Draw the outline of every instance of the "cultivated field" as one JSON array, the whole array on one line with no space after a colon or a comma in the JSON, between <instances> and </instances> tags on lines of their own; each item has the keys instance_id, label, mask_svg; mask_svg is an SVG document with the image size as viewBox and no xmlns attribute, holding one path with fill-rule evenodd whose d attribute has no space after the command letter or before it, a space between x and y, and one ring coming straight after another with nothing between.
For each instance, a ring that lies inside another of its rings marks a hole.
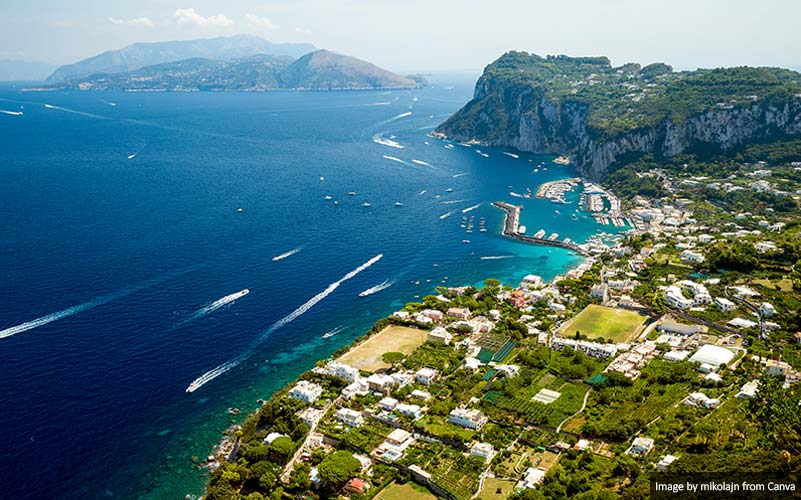
<instances>
[{"instance_id":1,"label":"cultivated field","mask_svg":"<svg viewBox=\"0 0 801 500\"><path fill-rule=\"evenodd\" d=\"M352 349L337 360L362 370L371 372L391 366L380 359L385 352L400 352L408 355L427 340L427 332L414 328L393 325L387 327L364 342Z\"/></svg>"},{"instance_id":2,"label":"cultivated field","mask_svg":"<svg viewBox=\"0 0 801 500\"><path fill-rule=\"evenodd\" d=\"M482 499L487 500L503 500L509 497L509 496L514 490L516 483L515 481L503 480L492 478L485 478L484 487L478 496ZM500 493L497 492L500 488Z\"/></svg>"},{"instance_id":3,"label":"cultivated field","mask_svg":"<svg viewBox=\"0 0 801 500\"><path fill-rule=\"evenodd\" d=\"M375 498L379 500L436 500L437 497L423 487L409 481L404 484L391 483L389 486L377 494Z\"/></svg>"},{"instance_id":4,"label":"cultivated field","mask_svg":"<svg viewBox=\"0 0 801 500\"><path fill-rule=\"evenodd\" d=\"M632 311L612 308L591 304L561 328L560 333L566 337L573 337L577 331L590 338L600 338L611 339L615 342L627 342L640 333L646 318L638 313Z\"/></svg>"}]
</instances>

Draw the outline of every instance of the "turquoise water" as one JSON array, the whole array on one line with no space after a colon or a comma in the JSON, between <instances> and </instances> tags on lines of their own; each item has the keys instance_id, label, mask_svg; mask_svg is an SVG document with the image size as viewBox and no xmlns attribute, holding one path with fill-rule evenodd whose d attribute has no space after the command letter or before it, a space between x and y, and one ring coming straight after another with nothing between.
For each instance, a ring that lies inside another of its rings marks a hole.
<instances>
[{"instance_id":1,"label":"turquoise water","mask_svg":"<svg viewBox=\"0 0 801 500\"><path fill-rule=\"evenodd\" d=\"M8 445L0 460L8 498L177 498L202 492L204 477L192 462L207 455L226 427L245 418L226 414L230 406L245 410L368 329L372 322L441 285L474 284L492 276L514 285L529 272L549 278L579 264L580 258L560 249L529 246L499 236L503 213L489 205L499 199L525 205L522 220L531 235L539 228L582 242L600 228L584 214L572 220L576 205L509 197L545 182L575 175L568 168L550 163L551 158L524 154L512 159L499 149L451 145L426 135L470 98L473 81L439 81L429 89L385 92L312 92L152 94L54 92L32 93L0 88L0 109L24 114L0 114L0 259L3 279L0 288L0 378L3 382L0 419L0 438ZM190 395L184 391L192 381L218 366L230 366ZM250 293L220 308L207 307L215 301L247 287ZM393 287L361 299L357 293L386 280L395 281ZM462 216L476 216L473 234L460 227ZM358 267L380 254L384 256L356 274ZM321 335L338 327L341 332L325 340ZM487 233L478 232L480 218L486 218ZM285 259L272 258L299 248Z\"/></svg>"}]
</instances>

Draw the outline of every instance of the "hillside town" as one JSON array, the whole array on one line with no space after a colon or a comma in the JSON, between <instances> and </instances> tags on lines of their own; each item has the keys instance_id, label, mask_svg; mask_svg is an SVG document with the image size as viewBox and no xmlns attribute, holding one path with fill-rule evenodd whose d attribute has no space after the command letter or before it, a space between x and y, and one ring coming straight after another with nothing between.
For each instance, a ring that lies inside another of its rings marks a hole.
<instances>
[{"instance_id":1,"label":"hillside town","mask_svg":"<svg viewBox=\"0 0 801 500\"><path fill-rule=\"evenodd\" d=\"M207 463L214 472L207 498L227 498L225 491L254 492L245 498L438 498L455 500L509 498L570 498L582 492L646 493L650 471L705 471L721 457L736 463L758 455L765 470L778 465L781 451L798 445L798 412L774 409L775 400L798 401L801 373L801 331L796 263L801 257L801 223L795 201L801 193L801 163L775 166L762 163L738 166L744 174L722 178L673 174L657 169L643 174L659 181L665 196L626 199L626 206L605 190L592 185L585 204L604 210L599 193L614 200L614 219L629 221L625 237L594 245L583 263L548 282L533 274L510 286L488 278L481 287L444 287L379 321L369 334L301 376L231 434ZM707 201L706 190L753 193L761 201L740 212Z\"/></svg>"}]
</instances>

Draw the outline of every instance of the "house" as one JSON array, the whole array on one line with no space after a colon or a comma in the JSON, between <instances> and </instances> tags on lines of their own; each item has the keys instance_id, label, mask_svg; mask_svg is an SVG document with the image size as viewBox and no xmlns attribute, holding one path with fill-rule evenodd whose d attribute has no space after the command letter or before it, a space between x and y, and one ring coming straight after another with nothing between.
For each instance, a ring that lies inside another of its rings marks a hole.
<instances>
[{"instance_id":1,"label":"house","mask_svg":"<svg viewBox=\"0 0 801 500\"><path fill-rule=\"evenodd\" d=\"M801 345L801 332L797 332L793 336L796 342L796 343Z\"/></svg>"},{"instance_id":2,"label":"house","mask_svg":"<svg viewBox=\"0 0 801 500\"><path fill-rule=\"evenodd\" d=\"M416 389L412 391L410 395L412 398L419 399L424 401L429 399L432 397L430 393L426 391Z\"/></svg>"},{"instance_id":3,"label":"house","mask_svg":"<svg viewBox=\"0 0 801 500\"><path fill-rule=\"evenodd\" d=\"M776 314L776 310L774 306L771 304L767 302L763 302L760 307L760 311L763 316L771 316Z\"/></svg>"},{"instance_id":4,"label":"house","mask_svg":"<svg viewBox=\"0 0 801 500\"><path fill-rule=\"evenodd\" d=\"M520 287L523 288L538 288L542 286L543 281L541 277L537 275L530 274L525 276L521 282Z\"/></svg>"},{"instance_id":5,"label":"house","mask_svg":"<svg viewBox=\"0 0 801 500\"><path fill-rule=\"evenodd\" d=\"M364 416L362 416L361 412L356 411L349 408L341 408L337 410L336 417L337 421L351 427L360 427L364 422Z\"/></svg>"},{"instance_id":6,"label":"house","mask_svg":"<svg viewBox=\"0 0 801 500\"><path fill-rule=\"evenodd\" d=\"M549 309L554 312L564 312L567 308L562 304L556 302L552 302L549 306Z\"/></svg>"},{"instance_id":7,"label":"house","mask_svg":"<svg viewBox=\"0 0 801 500\"><path fill-rule=\"evenodd\" d=\"M392 444L396 446L401 446L407 443L411 439L413 438L412 434L405 430L397 428L390 432L385 439L385 441Z\"/></svg>"},{"instance_id":8,"label":"house","mask_svg":"<svg viewBox=\"0 0 801 500\"><path fill-rule=\"evenodd\" d=\"M374 373L367 378L370 390L376 392L386 394L390 392L395 384L395 379L389 375Z\"/></svg>"},{"instance_id":9,"label":"house","mask_svg":"<svg viewBox=\"0 0 801 500\"><path fill-rule=\"evenodd\" d=\"M490 462L495 455L495 451L493 445L489 443L475 442L471 447L470 451L470 455L478 457L483 459L485 463Z\"/></svg>"},{"instance_id":10,"label":"house","mask_svg":"<svg viewBox=\"0 0 801 500\"><path fill-rule=\"evenodd\" d=\"M778 251L778 247L774 242L770 241L762 241L758 242L754 245L756 250L761 253L775 252Z\"/></svg>"},{"instance_id":11,"label":"house","mask_svg":"<svg viewBox=\"0 0 801 500\"><path fill-rule=\"evenodd\" d=\"M575 350L579 350L592 357L601 358L614 357L617 353L617 347L612 344L602 344L597 342L593 342L581 340L577 341L573 339L560 337L553 337L550 344L550 348L554 350L560 351L569 346Z\"/></svg>"},{"instance_id":12,"label":"house","mask_svg":"<svg viewBox=\"0 0 801 500\"><path fill-rule=\"evenodd\" d=\"M440 322L444 319L444 315L441 311L433 309L426 309L420 312L423 316L428 317L431 321L436 322Z\"/></svg>"},{"instance_id":13,"label":"house","mask_svg":"<svg viewBox=\"0 0 801 500\"><path fill-rule=\"evenodd\" d=\"M374 453L385 460L394 462L402 457L404 452L415 440L412 434L405 430L397 428L393 430L377 448Z\"/></svg>"},{"instance_id":14,"label":"house","mask_svg":"<svg viewBox=\"0 0 801 500\"><path fill-rule=\"evenodd\" d=\"M671 455L666 455L659 460L656 465L658 471L664 471L670 465L677 460L678 457Z\"/></svg>"},{"instance_id":15,"label":"house","mask_svg":"<svg viewBox=\"0 0 801 500\"><path fill-rule=\"evenodd\" d=\"M450 308L446 311L448 316L463 320L469 320L471 316L471 311L466 308Z\"/></svg>"},{"instance_id":16,"label":"house","mask_svg":"<svg viewBox=\"0 0 801 500\"><path fill-rule=\"evenodd\" d=\"M415 379L420 383L424 385L429 385L436 379L438 375L438 371L428 367L424 367L416 372Z\"/></svg>"},{"instance_id":17,"label":"house","mask_svg":"<svg viewBox=\"0 0 801 500\"><path fill-rule=\"evenodd\" d=\"M689 356L690 352L683 350L672 350L664 354L663 359L670 362L679 362L685 360Z\"/></svg>"},{"instance_id":18,"label":"house","mask_svg":"<svg viewBox=\"0 0 801 500\"><path fill-rule=\"evenodd\" d=\"M680 257L681 259L686 261L699 263L705 261L703 254L689 250L685 250L681 252Z\"/></svg>"},{"instance_id":19,"label":"house","mask_svg":"<svg viewBox=\"0 0 801 500\"><path fill-rule=\"evenodd\" d=\"M330 361L326 366L325 371L332 376L343 379L349 383L353 383L360 378L359 370L346 364L335 361Z\"/></svg>"},{"instance_id":20,"label":"house","mask_svg":"<svg viewBox=\"0 0 801 500\"><path fill-rule=\"evenodd\" d=\"M744 318L738 317L727 322L726 324L733 327L738 328L752 328L758 325L756 322Z\"/></svg>"},{"instance_id":21,"label":"house","mask_svg":"<svg viewBox=\"0 0 801 500\"><path fill-rule=\"evenodd\" d=\"M391 375L391 377L399 388L402 388L410 384L414 381L414 376L411 372L405 371L399 371L401 372L396 372Z\"/></svg>"},{"instance_id":22,"label":"house","mask_svg":"<svg viewBox=\"0 0 801 500\"><path fill-rule=\"evenodd\" d=\"M631 455L643 456L648 454L652 450L654 446L654 439L646 437L636 437L629 448L625 453Z\"/></svg>"},{"instance_id":23,"label":"house","mask_svg":"<svg viewBox=\"0 0 801 500\"><path fill-rule=\"evenodd\" d=\"M427 341L432 343L444 345L449 345L453 337L454 336L443 327L436 327L428 333Z\"/></svg>"},{"instance_id":24,"label":"house","mask_svg":"<svg viewBox=\"0 0 801 500\"><path fill-rule=\"evenodd\" d=\"M718 407L720 403L720 400L716 398L710 398L703 393L699 392L692 392L684 399L683 403L693 406L702 407L710 409L714 409Z\"/></svg>"},{"instance_id":25,"label":"house","mask_svg":"<svg viewBox=\"0 0 801 500\"><path fill-rule=\"evenodd\" d=\"M298 414L298 416L304 424L311 428L312 428L317 424L324 414L323 410L312 407L308 407Z\"/></svg>"},{"instance_id":26,"label":"house","mask_svg":"<svg viewBox=\"0 0 801 500\"><path fill-rule=\"evenodd\" d=\"M520 290L515 290L509 294L509 295L506 299L507 303L517 308L521 308L525 307L526 303L526 296L524 292Z\"/></svg>"},{"instance_id":27,"label":"house","mask_svg":"<svg viewBox=\"0 0 801 500\"><path fill-rule=\"evenodd\" d=\"M349 400L357 396L361 396L365 395L369 393L369 385L366 379L359 379L344 388L341 393L342 397Z\"/></svg>"},{"instance_id":28,"label":"house","mask_svg":"<svg viewBox=\"0 0 801 500\"><path fill-rule=\"evenodd\" d=\"M688 309L694 305L694 300L686 297L678 286L668 286L665 290L665 294L664 294L666 302L671 306L680 309Z\"/></svg>"},{"instance_id":29,"label":"house","mask_svg":"<svg viewBox=\"0 0 801 500\"><path fill-rule=\"evenodd\" d=\"M358 478L353 478L348 482L344 488L347 493L365 495L369 489L371 485L362 479Z\"/></svg>"},{"instance_id":30,"label":"house","mask_svg":"<svg viewBox=\"0 0 801 500\"><path fill-rule=\"evenodd\" d=\"M544 469L537 467L529 467L525 472L520 482L518 482L517 487L519 489L527 489L534 488L544 480L546 473Z\"/></svg>"},{"instance_id":31,"label":"house","mask_svg":"<svg viewBox=\"0 0 801 500\"><path fill-rule=\"evenodd\" d=\"M737 306L731 301L723 297L716 297L715 300L715 304L720 311L724 312L728 312L734 310Z\"/></svg>"},{"instance_id":32,"label":"house","mask_svg":"<svg viewBox=\"0 0 801 500\"><path fill-rule=\"evenodd\" d=\"M359 412L348 408L341 408L337 411L335 416L336 420L348 426L353 427L360 427L364 423L364 419L363 415Z\"/></svg>"},{"instance_id":33,"label":"house","mask_svg":"<svg viewBox=\"0 0 801 500\"><path fill-rule=\"evenodd\" d=\"M396 406L395 411L401 414L412 418L416 420L423 417L423 412L420 406L415 404L409 404L401 403Z\"/></svg>"},{"instance_id":34,"label":"house","mask_svg":"<svg viewBox=\"0 0 801 500\"><path fill-rule=\"evenodd\" d=\"M292 388L289 394L289 397L309 403L312 403L318 399L322 394L323 388L319 385L305 380L301 380Z\"/></svg>"},{"instance_id":35,"label":"house","mask_svg":"<svg viewBox=\"0 0 801 500\"><path fill-rule=\"evenodd\" d=\"M479 430L487 423L488 419L481 411L476 409L456 408L450 412L448 421L454 424L467 428L475 430Z\"/></svg>"},{"instance_id":36,"label":"house","mask_svg":"<svg viewBox=\"0 0 801 500\"><path fill-rule=\"evenodd\" d=\"M390 397L385 397L380 400L378 404L379 408L387 411L391 411L395 409L399 403L397 399Z\"/></svg>"},{"instance_id":37,"label":"house","mask_svg":"<svg viewBox=\"0 0 801 500\"><path fill-rule=\"evenodd\" d=\"M590 299L597 299L601 301L601 303L607 303L609 300L609 287L606 283L602 283L592 287L590 293Z\"/></svg>"},{"instance_id":38,"label":"house","mask_svg":"<svg viewBox=\"0 0 801 500\"><path fill-rule=\"evenodd\" d=\"M735 397L741 399L754 399L756 392L758 391L759 381L755 379L743 385L740 390Z\"/></svg>"}]
</instances>

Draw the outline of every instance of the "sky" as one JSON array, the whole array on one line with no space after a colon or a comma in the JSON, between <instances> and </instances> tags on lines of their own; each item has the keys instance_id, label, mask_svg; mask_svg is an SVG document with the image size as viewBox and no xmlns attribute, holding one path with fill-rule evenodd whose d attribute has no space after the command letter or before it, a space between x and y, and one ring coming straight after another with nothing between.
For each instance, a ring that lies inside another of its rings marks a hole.
<instances>
[{"instance_id":1,"label":"sky","mask_svg":"<svg viewBox=\"0 0 801 500\"><path fill-rule=\"evenodd\" d=\"M301 41L364 59L397 72L479 70L507 50L523 50L539 54L606 55L615 64L665 62L679 69L741 65L801 67L801 1L793 0L497 0L214 0L80 0L1 0L0 5L0 59L36 60L56 64L68 63L135 42L201 38L246 33L258 35L273 42Z\"/></svg>"}]
</instances>

